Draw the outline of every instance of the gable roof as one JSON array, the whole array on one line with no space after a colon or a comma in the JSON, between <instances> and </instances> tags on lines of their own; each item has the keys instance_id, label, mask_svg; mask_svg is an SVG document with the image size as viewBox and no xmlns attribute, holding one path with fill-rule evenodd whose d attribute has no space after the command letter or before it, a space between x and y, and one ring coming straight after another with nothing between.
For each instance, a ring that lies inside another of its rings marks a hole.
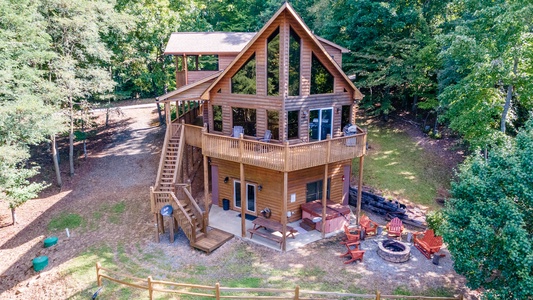
<instances>
[{"instance_id":1,"label":"gable roof","mask_svg":"<svg viewBox=\"0 0 533 300\"><path fill-rule=\"evenodd\" d=\"M328 44L329 45L340 50L342 54L343 53L348 53L352 52L350 50L339 45L321 37L317 35L314 35L317 39L319 41L322 43Z\"/></svg>"},{"instance_id":2,"label":"gable roof","mask_svg":"<svg viewBox=\"0 0 533 300\"><path fill-rule=\"evenodd\" d=\"M196 54L208 54L239 53L257 33L254 32L176 32L171 34L164 53L168 55L177 54L181 55Z\"/></svg>"},{"instance_id":3,"label":"gable roof","mask_svg":"<svg viewBox=\"0 0 533 300\"><path fill-rule=\"evenodd\" d=\"M315 35L311 31L287 1L280 8L261 29L248 43L245 47L230 64L206 90L202 93L201 98L203 100L209 100L209 94L211 90L229 71L233 66L244 54L282 13L282 12L287 11L292 15L317 46L325 54L331 65L339 71L342 77L346 82L354 91L353 99L362 99L363 95L355 86L351 80L347 76L341 68L328 53ZM334 44L338 47L341 46Z\"/></svg>"}]
</instances>

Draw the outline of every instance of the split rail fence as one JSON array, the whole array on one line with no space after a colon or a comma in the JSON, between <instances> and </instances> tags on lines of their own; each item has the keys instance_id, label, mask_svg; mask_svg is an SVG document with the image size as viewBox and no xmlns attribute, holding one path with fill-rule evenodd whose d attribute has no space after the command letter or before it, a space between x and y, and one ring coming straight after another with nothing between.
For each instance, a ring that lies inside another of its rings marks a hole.
<instances>
[{"instance_id":1,"label":"split rail fence","mask_svg":"<svg viewBox=\"0 0 533 300\"><path fill-rule=\"evenodd\" d=\"M130 276L102 267L100 263L96 263L97 285L102 288L102 278L116 283L138 289L147 290L149 295L150 300L154 299L154 292L192 296L204 298L225 299L289 299L302 300L335 299L408 299L431 300L463 300L463 296L453 297L438 297L416 296L394 295L386 295L382 294L378 291L374 294L359 294L300 290L299 285L292 289L256 288L240 288L222 287L218 282L213 286L189 284L171 282L167 281L155 280L150 276L145 279ZM114 278L111 274L121 277L121 279Z\"/></svg>"}]
</instances>

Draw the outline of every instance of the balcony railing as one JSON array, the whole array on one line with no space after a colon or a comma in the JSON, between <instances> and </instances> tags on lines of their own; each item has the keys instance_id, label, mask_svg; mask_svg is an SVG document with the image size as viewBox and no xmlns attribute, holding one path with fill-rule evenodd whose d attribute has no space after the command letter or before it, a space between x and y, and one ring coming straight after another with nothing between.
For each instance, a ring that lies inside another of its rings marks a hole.
<instances>
[{"instance_id":1,"label":"balcony railing","mask_svg":"<svg viewBox=\"0 0 533 300\"><path fill-rule=\"evenodd\" d=\"M244 138L236 138L208 133L203 131L201 136L202 142L202 151L204 155L211 157L260 167L280 171L284 171L288 172L351 159L362 156L366 153L366 133L358 127L358 133L354 135L335 138L314 142L295 144L293 145L261 142ZM198 145L198 143L192 141L198 139L198 131L195 129L194 139L188 137L186 143ZM191 129L189 125L185 131Z\"/></svg>"}]
</instances>

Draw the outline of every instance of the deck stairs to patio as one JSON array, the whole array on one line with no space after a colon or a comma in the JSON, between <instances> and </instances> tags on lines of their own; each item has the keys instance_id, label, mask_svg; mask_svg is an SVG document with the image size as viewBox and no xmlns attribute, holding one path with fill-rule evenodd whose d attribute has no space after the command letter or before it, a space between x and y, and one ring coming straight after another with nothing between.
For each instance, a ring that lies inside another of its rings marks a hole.
<instances>
[{"instance_id":1,"label":"deck stairs to patio","mask_svg":"<svg viewBox=\"0 0 533 300\"><path fill-rule=\"evenodd\" d=\"M152 211L156 216L158 235L164 228L163 223L163 219L160 212L162 207L166 205L171 205L173 209L172 221L175 228L181 228L189 240L192 247L196 248L209 253L222 245L233 237L233 235L217 229L209 228L206 223L207 219L207 213L200 208L191 194L190 183L183 183L183 153L185 148L184 133L185 128L184 124L174 123L167 128L158 171L155 187L151 187L151 207Z\"/></svg>"}]
</instances>

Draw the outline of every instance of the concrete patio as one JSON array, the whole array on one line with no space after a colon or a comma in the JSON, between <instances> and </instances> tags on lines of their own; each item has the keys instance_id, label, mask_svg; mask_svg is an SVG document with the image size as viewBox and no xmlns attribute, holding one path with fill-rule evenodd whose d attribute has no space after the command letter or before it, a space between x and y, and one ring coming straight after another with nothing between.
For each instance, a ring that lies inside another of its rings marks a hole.
<instances>
[{"instance_id":1,"label":"concrete patio","mask_svg":"<svg viewBox=\"0 0 533 300\"><path fill-rule=\"evenodd\" d=\"M245 238L241 237L241 219L238 212L231 210L224 211L220 206L213 205L210 210L209 215L209 226L215 228L234 234L236 238L241 238L245 240L268 247L277 251L281 251L279 244L275 242L260 236L254 236L252 240L248 231ZM289 236L286 240L286 251L290 251L322 239L322 233L316 230L307 231L299 226L300 221L286 224L299 231L295 235L294 239ZM246 230L253 228L253 222L245 219ZM326 234L326 237L334 236L342 230ZM281 233L277 232L273 234L281 236Z\"/></svg>"}]
</instances>

